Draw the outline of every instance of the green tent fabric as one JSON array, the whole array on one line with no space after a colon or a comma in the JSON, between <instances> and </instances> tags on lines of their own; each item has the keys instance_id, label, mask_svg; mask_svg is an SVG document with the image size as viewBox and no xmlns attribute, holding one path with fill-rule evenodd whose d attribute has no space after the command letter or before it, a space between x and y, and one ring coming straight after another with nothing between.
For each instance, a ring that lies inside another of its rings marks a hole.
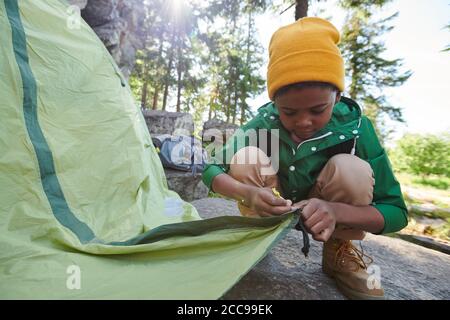
<instances>
[{"instance_id":1,"label":"green tent fabric","mask_svg":"<svg viewBox=\"0 0 450 320\"><path fill-rule=\"evenodd\" d=\"M129 87L108 52L92 30L83 21L78 29L69 28L67 4L57 0L0 0L0 258L0 299L218 299L247 273L298 220L296 213L270 218L221 217L202 220L192 205L182 201L176 193L168 190L162 166L153 146L143 116L133 100ZM70 287L72 265L78 268L80 289Z\"/></svg>"}]
</instances>

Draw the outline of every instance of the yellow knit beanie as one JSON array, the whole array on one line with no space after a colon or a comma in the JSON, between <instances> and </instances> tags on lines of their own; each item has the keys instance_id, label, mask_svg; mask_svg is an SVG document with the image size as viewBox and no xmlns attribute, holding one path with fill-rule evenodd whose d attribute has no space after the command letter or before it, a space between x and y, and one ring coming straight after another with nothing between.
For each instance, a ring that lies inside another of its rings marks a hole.
<instances>
[{"instance_id":1,"label":"yellow knit beanie","mask_svg":"<svg viewBox=\"0 0 450 320\"><path fill-rule=\"evenodd\" d=\"M301 82L312 81L325 82L333 84L341 91L344 91L344 63L340 51L337 46L340 40L340 35L338 30L329 21L316 17L306 17L296 21L296 22L280 28L272 36L269 46L269 62L267 76L267 83L269 96L272 101L277 90L287 85Z\"/></svg>"}]
</instances>

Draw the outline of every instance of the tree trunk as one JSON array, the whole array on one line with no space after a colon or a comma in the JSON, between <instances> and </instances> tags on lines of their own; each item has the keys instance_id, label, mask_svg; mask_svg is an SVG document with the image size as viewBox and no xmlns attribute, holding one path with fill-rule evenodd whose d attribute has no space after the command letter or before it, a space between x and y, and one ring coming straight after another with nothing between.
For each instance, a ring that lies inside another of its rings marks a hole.
<instances>
[{"instance_id":1,"label":"tree trunk","mask_svg":"<svg viewBox=\"0 0 450 320\"><path fill-rule=\"evenodd\" d=\"M177 85L177 96L176 111L179 112L181 111L181 99L182 81L182 71L180 70L178 70Z\"/></svg>"},{"instance_id":2,"label":"tree trunk","mask_svg":"<svg viewBox=\"0 0 450 320\"><path fill-rule=\"evenodd\" d=\"M152 110L157 110L158 100L159 96L159 92L161 84L157 80L155 83L155 87L154 92L152 106ZM158 65L161 60L162 58L163 45L163 41L161 39L161 41L158 52ZM156 78L156 79L160 79L159 74Z\"/></svg>"},{"instance_id":3,"label":"tree trunk","mask_svg":"<svg viewBox=\"0 0 450 320\"><path fill-rule=\"evenodd\" d=\"M156 87L155 85L155 89L153 97L152 110L157 110L158 99L159 91L159 86L157 85Z\"/></svg>"},{"instance_id":4,"label":"tree trunk","mask_svg":"<svg viewBox=\"0 0 450 320\"><path fill-rule=\"evenodd\" d=\"M352 78L349 91L349 95L351 99L357 99L357 94L356 79L357 75L356 74L355 64L351 62L352 76ZM351 60L353 60L352 58Z\"/></svg>"},{"instance_id":5,"label":"tree trunk","mask_svg":"<svg viewBox=\"0 0 450 320\"><path fill-rule=\"evenodd\" d=\"M145 108L147 106L148 88L149 82L148 77L149 79L148 70L148 65L145 61L144 63L144 68L143 73L144 83L142 88L141 99L141 108Z\"/></svg>"},{"instance_id":6,"label":"tree trunk","mask_svg":"<svg viewBox=\"0 0 450 320\"><path fill-rule=\"evenodd\" d=\"M235 124L236 120L237 108L238 108L237 104L238 105L237 101L238 101L237 95L235 94L236 96L234 100L234 104L233 115L232 123Z\"/></svg>"},{"instance_id":7,"label":"tree trunk","mask_svg":"<svg viewBox=\"0 0 450 320\"><path fill-rule=\"evenodd\" d=\"M213 107L212 100L211 98L210 103L208 116L208 120L211 120L212 118L212 111Z\"/></svg>"},{"instance_id":8,"label":"tree trunk","mask_svg":"<svg viewBox=\"0 0 450 320\"><path fill-rule=\"evenodd\" d=\"M169 58L166 75L165 78L164 88L163 103L162 110L166 110L168 94L170 83L170 75L172 67L173 61L173 50L172 48L169 54Z\"/></svg>"},{"instance_id":9,"label":"tree trunk","mask_svg":"<svg viewBox=\"0 0 450 320\"><path fill-rule=\"evenodd\" d=\"M215 91L211 94L210 101L210 105L209 109L208 120L210 120L212 119L213 107L214 103L217 102L217 98L219 93L219 85L217 82L215 89Z\"/></svg>"},{"instance_id":10,"label":"tree trunk","mask_svg":"<svg viewBox=\"0 0 450 320\"><path fill-rule=\"evenodd\" d=\"M229 122L230 118L230 109L231 97L231 93L229 90L228 93L226 103L226 122Z\"/></svg>"},{"instance_id":11,"label":"tree trunk","mask_svg":"<svg viewBox=\"0 0 450 320\"><path fill-rule=\"evenodd\" d=\"M233 84L233 86L236 90L236 80L235 80L238 72L235 59L234 57L231 61L230 66L230 76L229 80L230 85L228 88L227 106L226 107L227 113L227 117L226 121L229 122L232 115L233 115L233 120L237 109L231 110L231 101L232 95L231 91L230 91L232 87L231 84ZM233 47L237 47L236 38L237 22L238 14L236 14L232 16L232 33ZM230 113L233 112L233 114ZM235 89L234 92L236 91Z\"/></svg>"},{"instance_id":12,"label":"tree trunk","mask_svg":"<svg viewBox=\"0 0 450 320\"><path fill-rule=\"evenodd\" d=\"M146 108L147 103L148 89L148 77L145 73L145 78L142 90L141 99L141 108Z\"/></svg>"},{"instance_id":13,"label":"tree trunk","mask_svg":"<svg viewBox=\"0 0 450 320\"><path fill-rule=\"evenodd\" d=\"M168 94L169 89L170 85L170 78L172 69L174 54L174 42L175 44L176 34L173 28L171 33L172 35L170 43L171 43L169 54L169 56L166 73L165 78L164 88L163 103L162 110L166 110Z\"/></svg>"},{"instance_id":14,"label":"tree trunk","mask_svg":"<svg viewBox=\"0 0 450 320\"><path fill-rule=\"evenodd\" d=\"M182 82L182 78L183 68L182 63L183 63L182 59L181 50L180 46L178 46L177 54L178 56L177 75L177 97L176 108L176 112L180 112L181 110L181 98Z\"/></svg>"},{"instance_id":15,"label":"tree trunk","mask_svg":"<svg viewBox=\"0 0 450 320\"><path fill-rule=\"evenodd\" d=\"M307 16L308 12L309 3L307 2L310 0L296 0L295 13L295 20L299 20L299 19Z\"/></svg>"},{"instance_id":16,"label":"tree trunk","mask_svg":"<svg viewBox=\"0 0 450 320\"><path fill-rule=\"evenodd\" d=\"M236 73L236 77L234 80L234 98L232 114L232 122L234 125L236 120L236 116L238 105L238 78Z\"/></svg>"},{"instance_id":17,"label":"tree trunk","mask_svg":"<svg viewBox=\"0 0 450 320\"><path fill-rule=\"evenodd\" d=\"M247 43L247 47L246 64L248 71L246 77L245 76L244 81L249 81L251 80L247 77L250 75L250 67L249 69L251 55L250 50L251 36L253 35L251 34L252 28L252 12L250 9L248 12L248 26ZM241 124L242 126L245 121L245 112L247 92L241 92L241 97L240 118L240 126Z\"/></svg>"}]
</instances>

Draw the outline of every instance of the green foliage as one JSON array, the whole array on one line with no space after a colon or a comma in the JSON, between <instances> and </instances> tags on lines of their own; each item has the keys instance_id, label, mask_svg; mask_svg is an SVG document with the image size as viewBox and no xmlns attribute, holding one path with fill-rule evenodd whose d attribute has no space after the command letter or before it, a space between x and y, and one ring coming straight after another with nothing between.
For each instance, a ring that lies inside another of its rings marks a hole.
<instances>
[{"instance_id":1,"label":"green foliage","mask_svg":"<svg viewBox=\"0 0 450 320\"><path fill-rule=\"evenodd\" d=\"M423 184L428 184L438 188L447 187L441 180L435 180L430 178L434 175L450 178L450 134L446 133L439 136L429 134L425 135L413 134L408 134L398 141L395 149L391 150L390 154L393 165L396 170L411 173L420 176Z\"/></svg>"},{"instance_id":2,"label":"green foliage","mask_svg":"<svg viewBox=\"0 0 450 320\"><path fill-rule=\"evenodd\" d=\"M186 89L192 92L203 80L200 74L194 70L197 59L195 42L198 38L198 22L202 14L192 6L190 1L168 0L145 0L142 7L144 19L140 32L143 43L142 49L137 52L135 68L130 78L133 92L141 102L141 107L156 109L166 109L169 103L171 94L176 97L176 109L180 111L184 96L182 91Z\"/></svg>"},{"instance_id":3,"label":"green foliage","mask_svg":"<svg viewBox=\"0 0 450 320\"><path fill-rule=\"evenodd\" d=\"M247 100L262 92L265 82L260 73L260 69L263 63L262 54L263 50L261 45L255 36L256 32L254 24L254 18L256 14L262 12L266 7L266 1L256 0L239 1L235 0L212 1L209 9L211 13L209 16L210 20L206 21L208 31L201 35L206 45L206 49L203 58L204 66L206 64L209 81L205 89L209 103L208 119L215 117L233 123L239 122L244 123L251 114Z\"/></svg>"},{"instance_id":4,"label":"green foliage","mask_svg":"<svg viewBox=\"0 0 450 320\"><path fill-rule=\"evenodd\" d=\"M133 92L140 101L142 107L154 109L165 109L175 107L176 111L190 112L194 114L195 122L201 122L204 112L209 112L209 119L213 116L232 122L245 122L250 113L250 108L246 100L259 94L264 89L264 81L259 73L262 63L262 47L255 36L254 18L256 13L262 12L266 7L266 0L250 0L244 1L232 0L215 0L199 2L192 0L153 0L144 2L145 19L142 28L142 36L144 40L144 46L137 54L136 66L130 80Z\"/></svg>"},{"instance_id":5,"label":"green foliage","mask_svg":"<svg viewBox=\"0 0 450 320\"><path fill-rule=\"evenodd\" d=\"M420 180L418 182L422 185L429 186L437 189L444 190L448 190L450 186L450 184L447 180L442 178L441 176L436 176L438 177L434 177L420 178Z\"/></svg>"},{"instance_id":6,"label":"green foliage","mask_svg":"<svg viewBox=\"0 0 450 320\"><path fill-rule=\"evenodd\" d=\"M441 51L445 52L450 52L450 43L446 48ZM446 28L449 32L450 30L450 24L449 24L445 26L445 30Z\"/></svg>"},{"instance_id":7,"label":"green foliage","mask_svg":"<svg viewBox=\"0 0 450 320\"><path fill-rule=\"evenodd\" d=\"M397 13L381 20L374 20L373 16L377 9L391 1L389 0L368 1L340 0L340 5L347 10L348 14L344 25L340 47L346 63L346 74L348 78L348 93L350 97L362 103L366 114L372 121L382 141L389 135L390 131L384 124L386 116L395 121L404 122L401 109L390 104L384 92L386 88L400 86L411 77L411 71L401 71L402 65L402 59L387 60L382 57L386 49L384 42L380 40L381 36L392 30L391 21L397 17Z\"/></svg>"},{"instance_id":8,"label":"green foliage","mask_svg":"<svg viewBox=\"0 0 450 320\"><path fill-rule=\"evenodd\" d=\"M382 7L388 3L392 1L393 0L340 0L339 2L341 6L345 9L353 10L351 9L362 10L368 12L369 12L375 7L381 8Z\"/></svg>"}]
</instances>

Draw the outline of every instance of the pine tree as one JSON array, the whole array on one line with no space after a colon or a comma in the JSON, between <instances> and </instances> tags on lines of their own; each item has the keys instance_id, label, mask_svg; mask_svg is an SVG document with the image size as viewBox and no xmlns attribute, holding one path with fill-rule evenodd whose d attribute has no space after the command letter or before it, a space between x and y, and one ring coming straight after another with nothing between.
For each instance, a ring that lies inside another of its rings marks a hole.
<instances>
[{"instance_id":1,"label":"pine tree","mask_svg":"<svg viewBox=\"0 0 450 320\"><path fill-rule=\"evenodd\" d=\"M132 89L135 94L140 100L142 109L149 107L149 98L153 92L156 97L158 94L159 88L163 74L163 67L165 63L163 57L163 40L165 32L165 24L162 23L159 13L162 9L163 1L152 0L151 2L145 1L143 8L144 22L141 28L141 37L143 41L143 48L137 51L135 67L129 81ZM153 108L156 108L157 100L153 99Z\"/></svg>"},{"instance_id":2,"label":"pine tree","mask_svg":"<svg viewBox=\"0 0 450 320\"><path fill-rule=\"evenodd\" d=\"M443 48L443 52L449 52L450 50L450 43L444 50ZM449 24L445 26L445 30L446 28L449 32L450 30L450 24Z\"/></svg>"},{"instance_id":3,"label":"pine tree","mask_svg":"<svg viewBox=\"0 0 450 320\"><path fill-rule=\"evenodd\" d=\"M181 111L182 93L187 82L192 82L191 70L194 66L192 51L192 44L198 33L198 12L193 10L190 2L174 0L153 0L144 2L143 10L145 15L142 31L144 40L144 48L137 53L137 64L130 81L134 93L140 92L141 107L149 106L149 97L152 97L151 101L152 109L157 109L160 102L163 110L167 108L171 96L175 91L176 101L176 109Z\"/></svg>"},{"instance_id":4,"label":"pine tree","mask_svg":"<svg viewBox=\"0 0 450 320\"><path fill-rule=\"evenodd\" d=\"M401 109L390 104L384 92L386 88L400 86L412 75L411 71L402 71L402 59L386 59L381 56L387 49L380 37L393 29L390 23L398 14L398 12L386 18L379 20L372 19L376 6L381 7L390 0L366 1L342 0L341 5L349 11L342 32L342 38L340 46L346 65L346 75L348 79L348 92L349 96L363 104L366 114L373 122L382 141L389 135L390 131L385 122L386 115L393 121L404 122Z\"/></svg>"},{"instance_id":5,"label":"pine tree","mask_svg":"<svg viewBox=\"0 0 450 320\"><path fill-rule=\"evenodd\" d=\"M260 75L259 70L262 64L262 47L255 37L254 19L256 14L263 11L266 5L266 1L256 0L239 1L234 0L213 1L210 8L211 16L211 24L209 30L205 37L208 49L208 59L210 66L208 72L210 76L209 87L209 107L208 118L217 117L224 117L225 121L234 123L239 122L244 123L250 113L250 108L246 100L260 93L263 89L264 81ZM223 21L218 30L214 28L215 20L218 16Z\"/></svg>"},{"instance_id":6,"label":"pine tree","mask_svg":"<svg viewBox=\"0 0 450 320\"><path fill-rule=\"evenodd\" d=\"M313 1L309 0L284 0L281 6L288 6L282 10L281 14L285 12L295 6L294 15L294 17L295 21L308 16L309 10L311 6L312 4L313 6ZM280 7L280 5L276 5L274 4L270 7L275 11L279 11ZM320 2L325 0L315 0L315 2Z\"/></svg>"}]
</instances>

